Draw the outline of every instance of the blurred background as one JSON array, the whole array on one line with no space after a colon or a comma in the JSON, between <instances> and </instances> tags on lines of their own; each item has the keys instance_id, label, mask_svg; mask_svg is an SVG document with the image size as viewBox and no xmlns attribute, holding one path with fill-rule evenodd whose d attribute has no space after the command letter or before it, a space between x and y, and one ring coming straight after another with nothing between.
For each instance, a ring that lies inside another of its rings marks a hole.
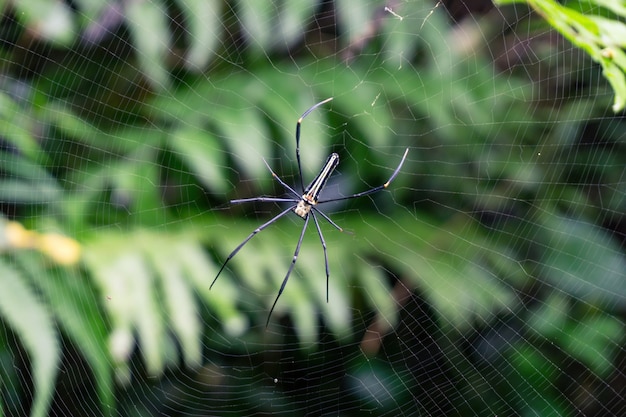
<instances>
[{"instance_id":1,"label":"blurred background","mask_svg":"<svg viewBox=\"0 0 626 417\"><path fill-rule=\"evenodd\" d=\"M524 3L494 5L489 1L364 1L82 0L48 1L0 0L0 416L386 415L610 416L626 414L626 357L624 330L626 308L626 118L620 102L620 73L606 70L613 61L624 66L622 44L578 49L545 13L538 13ZM301 193L296 155L295 124L306 109L333 96L303 120L300 145L304 186L314 178L330 153L337 152L341 160L321 199L348 196L386 183L408 147L408 157L391 186L378 193L319 206L345 233L318 217L327 248L330 277L327 288L323 249L314 223L310 222L297 263L266 328L266 319L293 257L304 221L290 212L249 241L208 289L227 256L252 232L288 206L275 203L230 204L230 200L261 196L290 197L264 165L263 158L283 181ZM585 30L604 36L625 33L620 5L567 2L573 13L596 16L606 32L570 23L571 33L588 42ZM539 10L561 10L548 0L531 2Z\"/></svg>"}]
</instances>

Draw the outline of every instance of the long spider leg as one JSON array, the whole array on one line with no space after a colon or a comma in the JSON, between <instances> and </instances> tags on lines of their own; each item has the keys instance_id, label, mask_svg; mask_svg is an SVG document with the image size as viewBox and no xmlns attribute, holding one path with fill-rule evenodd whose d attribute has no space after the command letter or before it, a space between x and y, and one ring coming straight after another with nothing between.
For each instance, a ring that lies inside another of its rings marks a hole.
<instances>
[{"instance_id":1,"label":"long spider leg","mask_svg":"<svg viewBox=\"0 0 626 417\"><path fill-rule=\"evenodd\" d=\"M389 179L384 185L384 188L387 188L389 185L395 178L398 174L408 154L410 148L406 148L405 152L398 166Z\"/></svg>"},{"instance_id":2,"label":"long spider leg","mask_svg":"<svg viewBox=\"0 0 626 417\"><path fill-rule=\"evenodd\" d=\"M329 268L326 243L323 236L320 226L315 214L315 210L310 212L313 217L314 222L318 232L323 249L325 263L326 281L326 298L327 304L329 299Z\"/></svg>"},{"instance_id":3,"label":"long spider leg","mask_svg":"<svg viewBox=\"0 0 626 417\"><path fill-rule=\"evenodd\" d=\"M299 145L300 137L301 125L304 118L314 110L318 107L332 100L334 98L330 97L330 98L324 100L314 105L303 113L301 117L298 119L296 127L296 154L300 181L301 185L301 189L304 190L304 185L301 166L300 153Z\"/></svg>"},{"instance_id":4,"label":"long spider leg","mask_svg":"<svg viewBox=\"0 0 626 417\"><path fill-rule=\"evenodd\" d=\"M281 217L293 210L296 206L291 206L267 222L260 226L256 229L241 243L232 251L224 262L210 286L210 290L214 284L221 273L224 269L228 262L241 250L244 245L258 233L273 223Z\"/></svg>"},{"instance_id":5,"label":"long spider leg","mask_svg":"<svg viewBox=\"0 0 626 417\"><path fill-rule=\"evenodd\" d=\"M303 239L305 231L306 231L309 219L309 216L307 216L304 222L303 228L294 253L291 265L290 266L282 283L277 296L272 306L267 318L266 324L266 328L268 327L271 316L274 309L276 305L278 300L283 292L290 275L295 266L299 253Z\"/></svg>"},{"instance_id":6,"label":"long spider leg","mask_svg":"<svg viewBox=\"0 0 626 417\"><path fill-rule=\"evenodd\" d=\"M312 207L312 211L313 210L321 215L325 219L334 227L341 232L345 232L344 230L343 228L339 226L324 213L320 210L314 207ZM348 232L346 232L346 233L350 233Z\"/></svg>"},{"instance_id":7,"label":"long spider leg","mask_svg":"<svg viewBox=\"0 0 626 417\"><path fill-rule=\"evenodd\" d=\"M296 199L291 198L271 197L258 197L242 199L231 200L230 203L235 204L250 202L300 202L300 195L292 188L287 184L276 174L273 171L264 158L263 161L268 169L272 175L282 186L288 190L298 198Z\"/></svg>"},{"instance_id":8,"label":"long spider leg","mask_svg":"<svg viewBox=\"0 0 626 417\"><path fill-rule=\"evenodd\" d=\"M285 198L267 197L253 197L255 198L251 198L232 200L229 202L232 204L237 204L251 202L297 202L301 200L297 199Z\"/></svg>"},{"instance_id":9,"label":"long spider leg","mask_svg":"<svg viewBox=\"0 0 626 417\"><path fill-rule=\"evenodd\" d=\"M271 173L274 178L285 188L291 192L293 194L299 199L301 196L291 187L287 184L274 172L264 158L263 161L268 169Z\"/></svg>"},{"instance_id":10,"label":"long spider leg","mask_svg":"<svg viewBox=\"0 0 626 417\"><path fill-rule=\"evenodd\" d=\"M409 150L407 147L400 163L391 176L388 181L384 184L373 188L369 190L348 196L330 199L328 200L318 201L318 205L319 204L350 199L355 198L371 194L387 188L390 184L395 178L398 174L405 160Z\"/></svg>"}]
</instances>

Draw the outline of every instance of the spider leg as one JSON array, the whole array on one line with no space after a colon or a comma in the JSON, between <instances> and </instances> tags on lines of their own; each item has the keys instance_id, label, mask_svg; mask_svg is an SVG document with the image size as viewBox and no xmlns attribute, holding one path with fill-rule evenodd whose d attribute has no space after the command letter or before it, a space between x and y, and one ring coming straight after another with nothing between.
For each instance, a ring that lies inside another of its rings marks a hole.
<instances>
[{"instance_id":1,"label":"spider leg","mask_svg":"<svg viewBox=\"0 0 626 417\"><path fill-rule=\"evenodd\" d=\"M326 243L323 236L320 226L315 214L315 211L311 211L315 225L317 229L323 249L325 263L326 281L326 290L327 288L326 294L326 298L327 304L329 299L329 268Z\"/></svg>"},{"instance_id":2,"label":"spider leg","mask_svg":"<svg viewBox=\"0 0 626 417\"><path fill-rule=\"evenodd\" d=\"M264 158L263 161L268 169L271 173L274 178L285 188L297 197L297 199L290 198L270 197L258 197L242 199L231 200L230 203L235 204L250 202L296 202L296 203L300 201L300 195L291 187L282 180L278 175L274 173L270 166L269 166Z\"/></svg>"},{"instance_id":3,"label":"spider leg","mask_svg":"<svg viewBox=\"0 0 626 417\"><path fill-rule=\"evenodd\" d=\"M395 170L392 175L387 182L383 185L386 189L389 185L395 178L398 174L408 154L409 148L406 148L405 152L398 166Z\"/></svg>"},{"instance_id":4,"label":"spider leg","mask_svg":"<svg viewBox=\"0 0 626 417\"><path fill-rule=\"evenodd\" d=\"M285 198L267 197L253 197L255 198L251 198L232 200L229 202L232 204L237 204L251 202L297 202L300 200L298 199Z\"/></svg>"},{"instance_id":5,"label":"spider leg","mask_svg":"<svg viewBox=\"0 0 626 417\"><path fill-rule=\"evenodd\" d=\"M390 177L387 182L382 185L373 188L369 190L358 193L348 196L330 199L328 200L318 201L318 204L331 202L338 201L355 198L375 193L383 189L386 189L395 178L398 174L405 160L409 150L409 148L407 148L398 166Z\"/></svg>"},{"instance_id":6,"label":"spider leg","mask_svg":"<svg viewBox=\"0 0 626 417\"><path fill-rule=\"evenodd\" d=\"M301 185L301 189L304 190L304 185L301 166L300 153L299 146L301 126L303 119L314 110L318 107L334 99L331 97L320 102L314 105L302 114L302 116L298 119L296 127L296 154L300 181Z\"/></svg>"},{"instance_id":7,"label":"spider leg","mask_svg":"<svg viewBox=\"0 0 626 417\"><path fill-rule=\"evenodd\" d=\"M303 239L305 231L306 231L309 219L309 216L307 216L304 222L303 228L295 250L293 257L292 262L280 287L278 294L271 308L267 318L266 324L266 328L268 327L271 316L274 309L276 305L278 300L283 292L290 275L294 268L297 260Z\"/></svg>"},{"instance_id":8,"label":"spider leg","mask_svg":"<svg viewBox=\"0 0 626 417\"><path fill-rule=\"evenodd\" d=\"M232 251L224 262L210 286L210 290L214 284L221 273L224 269L228 262L241 250L244 245L258 233L295 208L295 206L291 206L267 222L260 226L256 229L242 242Z\"/></svg>"},{"instance_id":9,"label":"spider leg","mask_svg":"<svg viewBox=\"0 0 626 417\"><path fill-rule=\"evenodd\" d=\"M291 187L287 184L274 172L264 158L263 161L268 169L271 173L274 178L286 189L288 190L297 197L300 198L300 195Z\"/></svg>"},{"instance_id":10,"label":"spider leg","mask_svg":"<svg viewBox=\"0 0 626 417\"><path fill-rule=\"evenodd\" d=\"M345 230L341 227L339 226L324 213L320 210L314 207L312 207L313 210L318 213L325 219L334 227L341 232L345 232ZM346 232L346 233L350 234L350 232Z\"/></svg>"}]
</instances>

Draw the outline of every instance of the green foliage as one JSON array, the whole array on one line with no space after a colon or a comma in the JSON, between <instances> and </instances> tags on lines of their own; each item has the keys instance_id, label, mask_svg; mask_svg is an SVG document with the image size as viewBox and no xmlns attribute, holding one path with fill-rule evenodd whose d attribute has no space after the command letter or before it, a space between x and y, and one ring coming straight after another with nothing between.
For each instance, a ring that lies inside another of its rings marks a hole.
<instances>
[{"instance_id":1,"label":"green foliage","mask_svg":"<svg viewBox=\"0 0 626 417\"><path fill-rule=\"evenodd\" d=\"M557 30L571 42L588 53L591 58L602 66L604 76L610 83L615 93L613 112L621 112L626 106L626 53L624 49L626 45L626 25L622 19L626 19L626 7L622 2L610 0L587 0L583 2L577 0L569 1L564 5L554 0L496 0L501 5L512 3L525 2L545 18L547 22Z\"/></svg>"},{"instance_id":2,"label":"green foliage","mask_svg":"<svg viewBox=\"0 0 626 417\"><path fill-rule=\"evenodd\" d=\"M60 230L82 244L80 267L59 265L38 251L4 243L0 267L0 318L28 353L34 394L30 415L45 415L58 383L57 369L66 337L89 367L78 371L86 382L94 379L102 414L143 409L140 402L152 395L154 376L174 384L167 371L196 369L214 361L215 350L226 348L254 356L283 332L289 317L300 351L321 350L320 340L329 335L340 344L374 324L382 339L408 325L399 287L424 298L436 327L427 336L446 353L444 365L468 400L454 405L459 412L507 415L510 411L571 413L558 385L568 371L557 365L573 358L599 380L614 372L616 348L622 344L623 325L616 313L623 308L626 259L611 227L624 221L626 202L623 175L625 122L604 116L607 98L594 91L586 99L534 100L539 89L525 74L497 69L486 52L495 46L461 41L492 30L493 21L474 20L461 37L441 9L419 1L404 2L391 13L377 0L355 8L351 2L336 1L334 13L341 33L316 30L320 2L151 1L122 3L76 0L77 12L60 2L46 12L68 23L50 29L28 1L15 1L13 13L21 17L16 31L55 45L56 50L23 55L21 44L1 50L0 135L7 146L0 151L0 195L6 215L41 233ZM329 152L338 151L343 161L327 193L348 195L385 182L407 146L410 156L389 191L329 208L328 215L353 235L321 225L329 250L330 279L328 304L321 244L310 229L293 275L277 305L268 332L262 327L290 262L302 222L289 215L251 240L233 260L210 292L209 285L227 254L277 209L272 205L228 206L229 199L283 193L263 164L263 157L288 184L297 184L294 125L304 110L327 96L335 100L308 116L301 129L304 183L311 179ZM597 59L616 92L615 109L623 107L623 37L614 38L622 27L602 17L581 15L547 1L535 2L558 29ZM357 381L363 406L393 405L380 386L365 383L403 374L381 358L371 367L369 357L341 368ZM462 350L475 333L492 350L506 363L474 359ZM14 411L24 395L14 384L3 383L0 411ZM502 316L520 320L494 341L479 332L500 326ZM515 377L501 383L480 370L486 364ZM390 393L403 398L412 387L399 377ZM414 348L385 346L400 357L412 357ZM139 400L112 401L115 387ZM226 352L221 359L234 369L240 364ZM241 402L242 415L257 405ZM6 380L26 384L13 374ZM264 392L259 384L244 388ZM200 373L196 382L206 390ZM590 128L596 141L587 141Z\"/></svg>"},{"instance_id":3,"label":"green foliage","mask_svg":"<svg viewBox=\"0 0 626 417\"><path fill-rule=\"evenodd\" d=\"M56 336L53 331L54 326L52 318L42 303L38 300L33 292L26 284L20 274L7 263L1 263L0 268L0 283L3 289L0 293L0 309L3 317L18 334L31 358L33 383L36 394L31 411L31 415L37 417L46 415L52 396L58 363L60 358L60 348Z\"/></svg>"}]
</instances>

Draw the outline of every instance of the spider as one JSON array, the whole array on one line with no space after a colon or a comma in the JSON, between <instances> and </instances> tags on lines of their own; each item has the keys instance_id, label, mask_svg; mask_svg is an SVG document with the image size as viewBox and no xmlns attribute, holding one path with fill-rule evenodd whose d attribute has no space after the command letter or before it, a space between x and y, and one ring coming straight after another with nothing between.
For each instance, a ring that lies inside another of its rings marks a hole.
<instances>
[{"instance_id":1,"label":"spider","mask_svg":"<svg viewBox=\"0 0 626 417\"><path fill-rule=\"evenodd\" d=\"M227 257L210 286L210 290L228 263L243 247L249 241L257 234L288 213L292 211L304 220L304 224L294 252L292 261L280 287L279 291L267 317L266 327L268 326L271 315L278 301L295 266L300 250L304 235L312 216L323 250L325 263L326 283L326 301L328 302L329 269L326 244L318 221L317 214L321 216L339 231L343 232L342 228L315 206L321 204L355 198L371 194L387 188L399 172L409 151L407 147L399 164L389 179L384 184L365 191L348 196L322 200L318 199L332 173L339 163L339 156L336 152L329 155L323 167L313 181L305 189L303 180L299 146L301 126L303 119L318 107L332 100L332 96L316 104L304 112L297 122L295 135L296 141L296 155L301 188L303 192L302 196L282 180L271 168L267 162L263 159L266 166L273 176L293 197L289 198L271 197L259 197L233 200L229 202L233 204L257 202L295 203L256 229L241 242Z\"/></svg>"}]
</instances>

